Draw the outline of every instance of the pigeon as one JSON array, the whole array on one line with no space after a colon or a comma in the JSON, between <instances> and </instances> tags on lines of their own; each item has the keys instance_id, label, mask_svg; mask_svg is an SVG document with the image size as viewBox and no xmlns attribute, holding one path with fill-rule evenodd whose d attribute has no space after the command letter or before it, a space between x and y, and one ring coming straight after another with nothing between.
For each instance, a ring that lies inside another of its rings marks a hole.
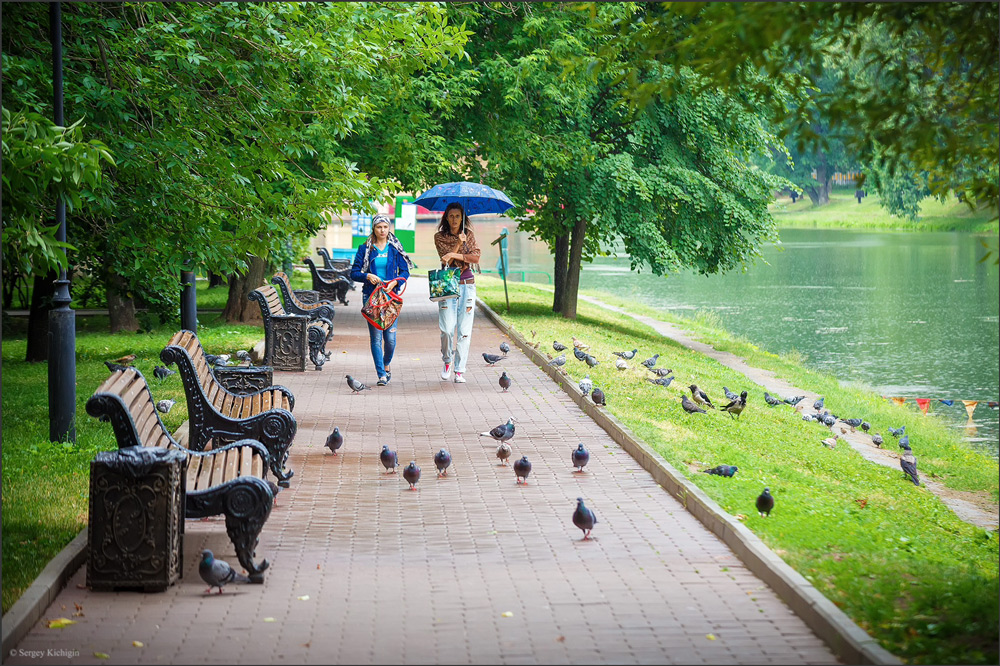
<instances>
[{"instance_id":1,"label":"pigeon","mask_svg":"<svg viewBox=\"0 0 1000 666\"><path fill-rule=\"evenodd\" d=\"M352 390L354 395L364 390L371 390L371 387L367 386L363 382L359 382L349 375L345 375L346 380L348 385Z\"/></svg>"},{"instance_id":2,"label":"pigeon","mask_svg":"<svg viewBox=\"0 0 1000 666\"><path fill-rule=\"evenodd\" d=\"M899 439L905 432L905 425L897 429L890 427L888 428L891 435Z\"/></svg>"},{"instance_id":3,"label":"pigeon","mask_svg":"<svg viewBox=\"0 0 1000 666\"><path fill-rule=\"evenodd\" d=\"M836 444L837 439L837 437L827 438L820 441L825 446L830 449L834 449Z\"/></svg>"},{"instance_id":4,"label":"pigeon","mask_svg":"<svg viewBox=\"0 0 1000 666\"><path fill-rule=\"evenodd\" d=\"M860 425L860 426L864 433L868 433L871 427L870 423L866 422L863 421Z\"/></svg>"},{"instance_id":5,"label":"pigeon","mask_svg":"<svg viewBox=\"0 0 1000 666\"><path fill-rule=\"evenodd\" d=\"M231 355L227 354L220 354L222 355L218 355L219 360L224 364L228 364L230 359L232 358Z\"/></svg>"},{"instance_id":6,"label":"pigeon","mask_svg":"<svg viewBox=\"0 0 1000 666\"><path fill-rule=\"evenodd\" d=\"M632 351L626 352L617 352L619 351L611 352L615 355L625 360L629 360L633 359L636 354L638 350L634 348Z\"/></svg>"},{"instance_id":7,"label":"pigeon","mask_svg":"<svg viewBox=\"0 0 1000 666\"><path fill-rule=\"evenodd\" d=\"M739 397L737 394L731 391L725 386L722 386L724 393L727 400L734 401L738 399Z\"/></svg>"},{"instance_id":8,"label":"pigeon","mask_svg":"<svg viewBox=\"0 0 1000 666\"><path fill-rule=\"evenodd\" d=\"M578 348L574 348L573 352L576 359L582 362L585 360L588 354Z\"/></svg>"},{"instance_id":9,"label":"pigeon","mask_svg":"<svg viewBox=\"0 0 1000 666\"><path fill-rule=\"evenodd\" d=\"M773 509L775 501L773 497L770 493L769 488L765 487L761 494L760 494L756 500L756 508L761 516L769 516L771 510Z\"/></svg>"},{"instance_id":10,"label":"pigeon","mask_svg":"<svg viewBox=\"0 0 1000 666\"><path fill-rule=\"evenodd\" d=\"M738 419L745 407L746 407L748 394L747 391L743 391L736 399L721 408L724 411L728 412L732 418L734 414Z\"/></svg>"},{"instance_id":11,"label":"pigeon","mask_svg":"<svg viewBox=\"0 0 1000 666\"><path fill-rule=\"evenodd\" d=\"M510 446L505 442L500 442L497 449L496 453L496 457L501 460L501 465L507 465L507 460L512 454L512 450Z\"/></svg>"},{"instance_id":12,"label":"pigeon","mask_svg":"<svg viewBox=\"0 0 1000 666\"><path fill-rule=\"evenodd\" d=\"M434 456L434 462L437 469L438 476L447 476L447 468L451 465L452 459L450 453L446 450L442 448Z\"/></svg>"},{"instance_id":13,"label":"pigeon","mask_svg":"<svg viewBox=\"0 0 1000 666\"><path fill-rule=\"evenodd\" d=\"M123 371L128 369L128 367L124 365L117 364L110 361L105 361L104 363L110 372Z\"/></svg>"},{"instance_id":14,"label":"pigeon","mask_svg":"<svg viewBox=\"0 0 1000 666\"><path fill-rule=\"evenodd\" d=\"M904 477L908 477L914 484L918 486L920 485L919 478L917 471L917 461L915 457L909 449L907 449L900 459L900 465L904 473Z\"/></svg>"},{"instance_id":15,"label":"pigeon","mask_svg":"<svg viewBox=\"0 0 1000 666\"><path fill-rule=\"evenodd\" d=\"M586 507L582 498L577 498L577 506L573 514L572 519L574 525L584 531L584 535L583 540L589 540L589 535L597 521L596 516L592 510Z\"/></svg>"},{"instance_id":16,"label":"pigeon","mask_svg":"<svg viewBox=\"0 0 1000 666\"><path fill-rule=\"evenodd\" d=\"M503 392L507 392L511 385L511 378L507 374L505 370L499 379L499 384L503 390Z\"/></svg>"},{"instance_id":17,"label":"pigeon","mask_svg":"<svg viewBox=\"0 0 1000 666\"><path fill-rule=\"evenodd\" d=\"M491 431L478 433L481 436L489 436L499 442L506 442L514 436L515 430L514 421L513 417L509 417L507 423L505 424L494 427Z\"/></svg>"},{"instance_id":18,"label":"pigeon","mask_svg":"<svg viewBox=\"0 0 1000 666\"><path fill-rule=\"evenodd\" d=\"M606 406L606 397L603 391L600 388L594 387L591 392L591 397L595 405Z\"/></svg>"},{"instance_id":19,"label":"pigeon","mask_svg":"<svg viewBox=\"0 0 1000 666\"><path fill-rule=\"evenodd\" d=\"M325 444L326 448L330 449L333 455L337 455L337 451L343 444L343 436L339 430L339 427L335 427L334 429L328 437Z\"/></svg>"},{"instance_id":20,"label":"pigeon","mask_svg":"<svg viewBox=\"0 0 1000 666\"><path fill-rule=\"evenodd\" d=\"M249 353L245 350L239 350L235 352L236 358L247 363L252 364L252 358Z\"/></svg>"},{"instance_id":21,"label":"pigeon","mask_svg":"<svg viewBox=\"0 0 1000 666\"><path fill-rule=\"evenodd\" d=\"M548 365L553 366L562 366L566 363L566 358L565 354L563 354L549 361Z\"/></svg>"},{"instance_id":22,"label":"pigeon","mask_svg":"<svg viewBox=\"0 0 1000 666\"><path fill-rule=\"evenodd\" d=\"M836 416L830 414L826 414L821 419L823 424L831 428L835 424L837 420Z\"/></svg>"},{"instance_id":23,"label":"pigeon","mask_svg":"<svg viewBox=\"0 0 1000 666\"><path fill-rule=\"evenodd\" d=\"M176 371L171 370L163 366L156 366L153 371L154 376L158 379L162 380L171 375L176 374Z\"/></svg>"},{"instance_id":24,"label":"pigeon","mask_svg":"<svg viewBox=\"0 0 1000 666\"><path fill-rule=\"evenodd\" d=\"M728 478L733 477L738 470L738 466L728 465L718 465L716 467L701 471L704 473L722 476Z\"/></svg>"},{"instance_id":25,"label":"pigeon","mask_svg":"<svg viewBox=\"0 0 1000 666\"><path fill-rule=\"evenodd\" d=\"M587 396L593 388L593 383L588 374L579 382L578 386L583 396Z\"/></svg>"},{"instance_id":26,"label":"pigeon","mask_svg":"<svg viewBox=\"0 0 1000 666\"><path fill-rule=\"evenodd\" d=\"M557 341L553 341L553 349L558 352L565 351L568 347Z\"/></svg>"},{"instance_id":27,"label":"pigeon","mask_svg":"<svg viewBox=\"0 0 1000 666\"><path fill-rule=\"evenodd\" d=\"M114 360L115 363L118 363L126 366L136 359L136 354L129 354Z\"/></svg>"},{"instance_id":28,"label":"pigeon","mask_svg":"<svg viewBox=\"0 0 1000 666\"><path fill-rule=\"evenodd\" d=\"M503 341L500 345L500 350L504 356L506 356L510 350L510 348L507 342Z\"/></svg>"},{"instance_id":29,"label":"pigeon","mask_svg":"<svg viewBox=\"0 0 1000 666\"><path fill-rule=\"evenodd\" d=\"M176 400L170 399L164 399L156 402L156 410L166 415L172 408L176 402Z\"/></svg>"},{"instance_id":30,"label":"pigeon","mask_svg":"<svg viewBox=\"0 0 1000 666\"><path fill-rule=\"evenodd\" d=\"M764 397L765 401L768 405L772 407L777 406L782 404L784 402L772 396L765 390Z\"/></svg>"},{"instance_id":31,"label":"pigeon","mask_svg":"<svg viewBox=\"0 0 1000 666\"><path fill-rule=\"evenodd\" d=\"M816 414L805 414L802 416L802 420L806 421L810 421L819 420L819 416Z\"/></svg>"},{"instance_id":32,"label":"pigeon","mask_svg":"<svg viewBox=\"0 0 1000 666\"><path fill-rule=\"evenodd\" d=\"M584 447L583 443L579 443L577 448L572 451L571 458L576 471L583 472L583 468L588 464L590 455L588 451Z\"/></svg>"},{"instance_id":33,"label":"pigeon","mask_svg":"<svg viewBox=\"0 0 1000 666\"><path fill-rule=\"evenodd\" d=\"M909 439L908 435L904 435L899 441L899 447L907 451L912 450L909 443Z\"/></svg>"},{"instance_id":34,"label":"pigeon","mask_svg":"<svg viewBox=\"0 0 1000 666\"><path fill-rule=\"evenodd\" d=\"M657 368L647 367L647 369L655 374L660 377L665 377L671 374L673 370L669 369Z\"/></svg>"},{"instance_id":35,"label":"pigeon","mask_svg":"<svg viewBox=\"0 0 1000 666\"><path fill-rule=\"evenodd\" d=\"M644 361L642 361L642 365L650 369L654 367L659 357L659 354L655 354L653 357L649 358Z\"/></svg>"},{"instance_id":36,"label":"pigeon","mask_svg":"<svg viewBox=\"0 0 1000 666\"><path fill-rule=\"evenodd\" d=\"M416 465L415 461L411 461L403 470L403 477L410 485L410 490L416 490L416 484L419 480L421 472L420 468Z\"/></svg>"},{"instance_id":37,"label":"pigeon","mask_svg":"<svg viewBox=\"0 0 1000 666\"><path fill-rule=\"evenodd\" d=\"M852 432L854 432L857 427L862 425L862 419L856 418L854 419L844 419L843 422L850 426Z\"/></svg>"},{"instance_id":38,"label":"pigeon","mask_svg":"<svg viewBox=\"0 0 1000 666\"><path fill-rule=\"evenodd\" d=\"M688 387L691 391L694 402L700 405L707 405L714 410L715 408L711 401L705 392L697 387L697 386L693 384Z\"/></svg>"},{"instance_id":39,"label":"pigeon","mask_svg":"<svg viewBox=\"0 0 1000 666\"><path fill-rule=\"evenodd\" d=\"M249 583L250 579L246 576L236 572L226 561L215 559L212 550L204 549L202 553L202 558L199 564L199 573L201 577L209 586L205 593L211 593L212 587L218 587L220 595L225 585L234 581Z\"/></svg>"},{"instance_id":40,"label":"pigeon","mask_svg":"<svg viewBox=\"0 0 1000 666\"><path fill-rule=\"evenodd\" d=\"M216 355L205 353L204 357L205 357L207 363L211 365L219 365L220 357Z\"/></svg>"},{"instance_id":41,"label":"pigeon","mask_svg":"<svg viewBox=\"0 0 1000 666\"><path fill-rule=\"evenodd\" d=\"M626 361L622 360L623 359L619 359L615 361L615 366L619 371L623 371L628 369L628 365L627 365Z\"/></svg>"},{"instance_id":42,"label":"pigeon","mask_svg":"<svg viewBox=\"0 0 1000 666\"><path fill-rule=\"evenodd\" d=\"M488 366L491 366L500 361L504 359L504 356L489 354L484 352L482 355Z\"/></svg>"},{"instance_id":43,"label":"pigeon","mask_svg":"<svg viewBox=\"0 0 1000 666\"><path fill-rule=\"evenodd\" d=\"M655 384L660 385L664 387L668 387L675 377L672 376L668 377L658 377L655 379L651 379L648 377L646 377L646 381Z\"/></svg>"},{"instance_id":44,"label":"pigeon","mask_svg":"<svg viewBox=\"0 0 1000 666\"><path fill-rule=\"evenodd\" d=\"M823 409L824 402L825 398L824 397L820 397L819 399L814 402L813 406L816 411Z\"/></svg>"},{"instance_id":45,"label":"pigeon","mask_svg":"<svg viewBox=\"0 0 1000 666\"><path fill-rule=\"evenodd\" d=\"M525 455L522 458L514 462L513 466L516 476L517 483L521 483L522 478L525 485L527 483L527 478L531 470L531 464Z\"/></svg>"},{"instance_id":46,"label":"pigeon","mask_svg":"<svg viewBox=\"0 0 1000 666\"><path fill-rule=\"evenodd\" d=\"M875 433L872 437L873 444L875 444L877 448L880 448L883 443L883 438L879 433Z\"/></svg>"},{"instance_id":47,"label":"pigeon","mask_svg":"<svg viewBox=\"0 0 1000 666\"><path fill-rule=\"evenodd\" d=\"M688 399L686 395L683 395L681 401L682 407L686 412L691 413L707 413L706 410L700 408L694 403Z\"/></svg>"},{"instance_id":48,"label":"pigeon","mask_svg":"<svg viewBox=\"0 0 1000 666\"><path fill-rule=\"evenodd\" d=\"M589 350L590 345L585 343L574 336L571 336L573 343L575 349L584 350Z\"/></svg>"},{"instance_id":49,"label":"pigeon","mask_svg":"<svg viewBox=\"0 0 1000 666\"><path fill-rule=\"evenodd\" d=\"M398 464L397 452L388 450L388 446L384 445L380 453L380 460L386 470L391 470L391 473L394 473Z\"/></svg>"},{"instance_id":50,"label":"pigeon","mask_svg":"<svg viewBox=\"0 0 1000 666\"><path fill-rule=\"evenodd\" d=\"M597 358L591 355L587 354L585 359L584 359L588 366L592 368L597 366L601 362Z\"/></svg>"},{"instance_id":51,"label":"pigeon","mask_svg":"<svg viewBox=\"0 0 1000 666\"><path fill-rule=\"evenodd\" d=\"M784 401L786 403L793 406L797 405L801 400L805 399L805 396L796 396L792 398L785 398Z\"/></svg>"}]
</instances>

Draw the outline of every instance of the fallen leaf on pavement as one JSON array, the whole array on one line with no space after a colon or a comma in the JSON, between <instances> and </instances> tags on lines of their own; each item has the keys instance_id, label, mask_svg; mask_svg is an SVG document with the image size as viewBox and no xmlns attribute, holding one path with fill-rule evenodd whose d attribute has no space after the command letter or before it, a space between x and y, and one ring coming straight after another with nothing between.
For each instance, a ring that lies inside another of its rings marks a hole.
<instances>
[{"instance_id":1,"label":"fallen leaf on pavement","mask_svg":"<svg viewBox=\"0 0 1000 666\"><path fill-rule=\"evenodd\" d=\"M109 659L110 655L106 653L102 652L94 652L93 655L98 658L101 659Z\"/></svg>"},{"instance_id":2,"label":"fallen leaf on pavement","mask_svg":"<svg viewBox=\"0 0 1000 666\"><path fill-rule=\"evenodd\" d=\"M69 625L76 624L76 621L71 620L67 618L59 618L52 620L48 621L46 626L49 628L62 628Z\"/></svg>"},{"instance_id":3,"label":"fallen leaf on pavement","mask_svg":"<svg viewBox=\"0 0 1000 666\"><path fill-rule=\"evenodd\" d=\"M140 641L133 641L132 644L135 647L140 648L144 647L144 643Z\"/></svg>"}]
</instances>

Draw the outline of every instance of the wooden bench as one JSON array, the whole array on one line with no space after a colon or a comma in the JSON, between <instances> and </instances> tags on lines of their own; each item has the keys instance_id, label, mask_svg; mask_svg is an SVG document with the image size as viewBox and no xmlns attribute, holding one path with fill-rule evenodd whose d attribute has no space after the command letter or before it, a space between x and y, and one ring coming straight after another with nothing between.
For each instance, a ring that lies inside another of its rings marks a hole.
<instances>
[{"instance_id":1,"label":"wooden bench","mask_svg":"<svg viewBox=\"0 0 1000 666\"><path fill-rule=\"evenodd\" d=\"M316 267L312 259L307 257L304 261L309 266L312 279L312 289L320 294L320 299L339 301L345 305L349 305L346 297L347 291L355 289L354 283L350 279L350 267L334 275L324 276Z\"/></svg>"},{"instance_id":2,"label":"wooden bench","mask_svg":"<svg viewBox=\"0 0 1000 666\"><path fill-rule=\"evenodd\" d=\"M278 294L272 285L264 285L252 291L248 297L256 301L260 307L265 330L265 351L264 364L280 370L304 371L307 354L317 370L321 370L328 357L325 351L326 342L332 336L333 326L329 319L319 318L312 320L306 315L289 314L285 311Z\"/></svg>"},{"instance_id":3,"label":"wooden bench","mask_svg":"<svg viewBox=\"0 0 1000 666\"><path fill-rule=\"evenodd\" d=\"M184 480L186 495L184 513L186 518L199 518L225 514L226 529L240 563L248 572L252 582L263 583L263 572L270 566L266 558L258 565L254 561L260 533L273 507L274 491L265 477L268 467L269 452L258 440L244 439L202 452L189 450L186 445L190 441L191 421L187 421L172 435L167 431L155 409L153 398L144 376L134 366L113 372L97 389L86 404L87 413L104 422L111 422L119 448L138 446L177 449L187 456Z\"/></svg>"},{"instance_id":4,"label":"wooden bench","mask_svg":"<svg viewBox=\"0 0 1000 666\"><path fill-rule=\"evenodd\" d=\"M317 248L317 252L323 260L325 270L342 271L351 267L351 261L347 259L336 260L332 259L328 250L324 247Z\"/></svg>"},{"instance_id":5,"label":"wooden bench","mask_svg":"<svg viewBox=\"0 0 1000 666\"><path fill-rule=\"evenodd\" d=\"M289 314L304 315L309 316L310 320L325 319L333 322L335 312L333 301L324 300L313 303L308 303L299 299L296 293L292 288L288 276L283 272L278 272L271 279L271 283L277 287L284 302L284 310ZM329 336L332 338L332 328Z\"/></svg>"},{"instance_id":6,"label":"wooden bench","mask_svg":"<svg viewBox=\"0 0 1000 666\"><path fill-rule=\"evenodd\" d=\"M184 386L192 433L186 447L196 451L205 451L210 441L223 442L250 438L260 441L270 454L270 468L281 484L287 486L293 472L284 469L289 449L297 429L296 421L291 412L294 406L294 397L290 390L282 386L272 386L262 390L243 395L227 390L214 376L199 340L192 331L182 330L174 334L159 356L165 365L176 364Z\"/></svg>"}]
</instances>

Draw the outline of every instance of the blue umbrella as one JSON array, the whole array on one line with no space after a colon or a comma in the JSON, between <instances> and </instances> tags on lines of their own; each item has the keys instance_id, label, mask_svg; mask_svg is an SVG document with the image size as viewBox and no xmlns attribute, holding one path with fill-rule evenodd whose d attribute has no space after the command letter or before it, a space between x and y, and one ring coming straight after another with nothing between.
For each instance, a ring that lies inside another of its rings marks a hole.
<instances>
[{"instance_id":1,"label":"blue umbrella","mask_svg":"<svg viewBox=\"0 0 1000 666\"><path fill-rule=\"evenodd\" d=\"M464 207L466 215L472 215L488 213L501 213L515 206L503 192L479 183L465 182L454 182L436 185L419 196L414 202L431 211L444 211L450 203L460 203Z\"/></svg>"}]
</instances>

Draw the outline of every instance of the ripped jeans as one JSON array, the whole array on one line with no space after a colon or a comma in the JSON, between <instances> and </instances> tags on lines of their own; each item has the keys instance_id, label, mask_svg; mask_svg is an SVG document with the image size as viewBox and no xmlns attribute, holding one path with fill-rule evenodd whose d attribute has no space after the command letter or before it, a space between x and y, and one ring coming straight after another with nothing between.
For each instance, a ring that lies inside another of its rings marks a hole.
<instances>
[{"instance_id":1,"label":"ripped jeans","mask_svg":"<svg viewBox=\"0 0 1000 666\"><path fill-rule=\"evenodd\" d=\"M476 284L459 284L459 295L455 298L446 299L439 302L439 326L441 333L441 342L442 362L447 363L453 363L454 371L458 373L464 373L470 347L476 300ZM457 342L455 338L456 326L458 331Z\"/></svg>"}]
</instances>

